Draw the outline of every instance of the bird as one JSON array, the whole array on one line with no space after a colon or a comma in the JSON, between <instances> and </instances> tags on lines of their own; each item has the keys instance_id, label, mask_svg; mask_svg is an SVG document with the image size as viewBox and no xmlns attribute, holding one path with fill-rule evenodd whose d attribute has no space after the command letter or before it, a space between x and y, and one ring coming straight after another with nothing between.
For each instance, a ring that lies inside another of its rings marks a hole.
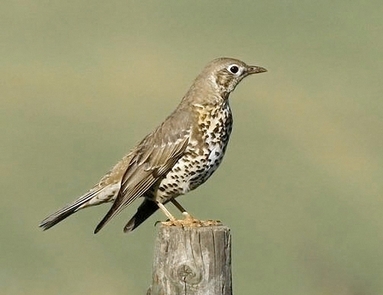
<instances>
[{"instance_id":1,"label":"bird","mask_svg":"<svg viewBox=\"0 0 383 295\"><path fill-rule=\"evenodd\" d=\"M220 57L208 63L194 81L191 86L174 111L152 132L145 137L126 155L92 188L76 200L44 219L39 225L43 230L47 230L79 210L104 203L112 202L111 207L95 229L94 233L99 232L109 221L137 199L142 197L142 202L134 215L125 226L123 230L127 233L132 231L160 208L171 223L182 226L182 220L177 220L164 205L169 202L173 203L184 215L184 224L199 221L186 211L176 199L201 185L216 171L224 156L232 129L233 120L229 100L229 95L244 78L250 75L266 72L265 68L258 66L251 66L240 60L232 58Z\"/></svg>"}]
</instances>

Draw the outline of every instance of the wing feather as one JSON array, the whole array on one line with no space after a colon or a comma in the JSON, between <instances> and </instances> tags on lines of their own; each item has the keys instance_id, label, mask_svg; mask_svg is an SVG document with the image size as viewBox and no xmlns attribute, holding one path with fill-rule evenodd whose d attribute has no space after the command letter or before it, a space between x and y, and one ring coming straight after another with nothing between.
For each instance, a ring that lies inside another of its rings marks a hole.
<instances>
[{"instance_id":1,"label":"wing feather","mask_svg":"<svg viewBox=\"0 0 383 295\"><path fill-rule=\"evenodd\" d=\"M135 153L130 162L127 170L122 178L120 191L112 206L105 216L95 229L96 234L107 222L135 200L143 195L160 179L171 169L183 154L189 141L189 132L184 130L178 134L177 138L166 137L161 134L156 134L162 137L161 145L152 144L155 138L151 137L146 137L133 153Z\"/></svg>"}]
</instances>

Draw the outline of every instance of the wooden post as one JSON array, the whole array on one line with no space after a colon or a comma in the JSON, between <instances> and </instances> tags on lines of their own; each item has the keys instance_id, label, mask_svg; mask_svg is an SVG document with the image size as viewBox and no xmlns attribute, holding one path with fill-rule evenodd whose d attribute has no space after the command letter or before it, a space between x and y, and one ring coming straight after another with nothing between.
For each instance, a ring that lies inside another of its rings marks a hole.
<instances>
[{"instance_id":1,"label":"wooden post","mask_svg":"<svg viewBox=\"0 0 383 295\"><path fill-rule=\"evenodd\" d=\"M161 225L159 231L156 242L154 256L152 284L146 295L232 295L231 251L231 239L230 230L227 226L218 225L202 227L186 227Z\"/></svg>"}]
</instances>

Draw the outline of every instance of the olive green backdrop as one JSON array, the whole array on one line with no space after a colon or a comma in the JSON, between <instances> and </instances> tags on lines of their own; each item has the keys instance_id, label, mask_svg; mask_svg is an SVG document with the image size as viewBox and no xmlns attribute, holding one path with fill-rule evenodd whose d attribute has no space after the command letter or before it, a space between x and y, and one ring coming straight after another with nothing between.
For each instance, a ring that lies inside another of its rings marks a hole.
<instances>
[{"instance_id":1,"label":"olive green backdrop","mask_svg":"<svg viewBox=\"0 0 383 295\"><path fill-rule=\"evenodd\" d=\"M220 219L231 228L233 237L233 270L234 294L296 295L349 294L383 294L383 199L382 195L383 159L383 82L383 5L380 1L94 1L2 1L0 12L0 161L1 165L0 248L0 294L145 294L151 279L151 260L156 232L155 221L165 219L158 213L131 235L123 235L122 227L135 211L138 203L125 210L97 235L93 235L93 229L108 209L108 205L82 211L44 233L36 226L44 217L85 192L114 164L173 110L197 74L211 59L222 56L237 57L249 63L266 67L270 72L245 79L231 97L235 126L224 164L206 184L180 200L191 213L201 218Z\"/></svg>"}]
</instances>

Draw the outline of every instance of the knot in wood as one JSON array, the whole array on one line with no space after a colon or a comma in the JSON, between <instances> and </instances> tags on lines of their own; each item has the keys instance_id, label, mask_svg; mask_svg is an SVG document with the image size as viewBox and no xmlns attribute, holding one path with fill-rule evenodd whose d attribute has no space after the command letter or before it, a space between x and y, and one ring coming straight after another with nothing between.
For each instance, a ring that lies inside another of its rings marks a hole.
<instances>
[{"instance_id":1,"label":"knot in wood","mask_svg":"<svg viewBox=\"0 0 383 295\"><path fill-rule=\"evenodd\" d=\"M182 264L178 266L176 273L177 274L177 278L183 282L184 283L192 285L195 285L200 283L202 279L202 275L201 272L194 267L190 265L186 264Z\"/></svg>"}]
</instances>

